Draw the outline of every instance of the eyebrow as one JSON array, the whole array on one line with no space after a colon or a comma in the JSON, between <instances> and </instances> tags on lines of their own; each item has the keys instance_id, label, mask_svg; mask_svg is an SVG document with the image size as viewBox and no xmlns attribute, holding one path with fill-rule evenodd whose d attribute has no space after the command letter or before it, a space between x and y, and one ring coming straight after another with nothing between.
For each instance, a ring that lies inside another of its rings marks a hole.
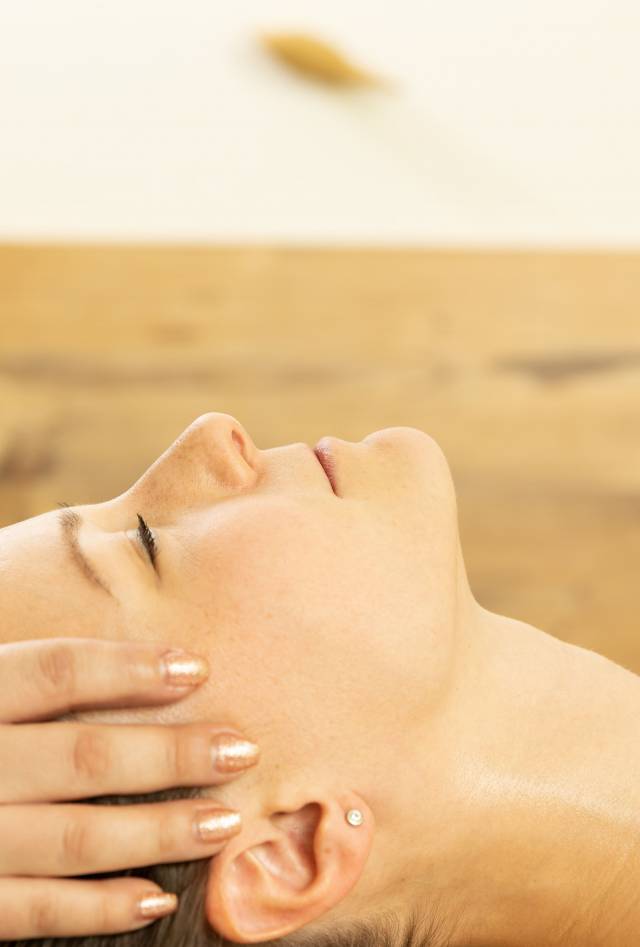
<instances>
[{"instance_id":1,"label":"eyebrow","mask_svg":"<svg viewBox=\"0 0 640 947\"><path fill-rule=\"evenodd\" d=\"M64 541L73 559L82 575L93 585L101 589L112 597L114 597L110 588L97 573L83 552L79 542L78 533L84 521L82 517L76 511L68 509L62 509L58 515Z\"/></svg>"}]
</instances>

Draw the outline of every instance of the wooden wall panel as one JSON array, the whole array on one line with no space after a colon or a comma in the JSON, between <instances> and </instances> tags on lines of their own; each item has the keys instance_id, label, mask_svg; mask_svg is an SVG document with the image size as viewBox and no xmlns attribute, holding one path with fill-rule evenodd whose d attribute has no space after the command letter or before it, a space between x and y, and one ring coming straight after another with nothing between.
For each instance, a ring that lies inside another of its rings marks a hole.
<instances>
[{"instance_id":1,"label":"wooden wall panel","mask_svg":"<svg viewBox=\"0 0 640 947\"><path fill-rule=\"evenodd\" d=\"M92 502L120 493L198 414L215 409L236 414L261 448L333 434L352 440L393 423L415 425L437 437L449 459L458 491L461 531L472 587L485 606L532 622L555 635L598 650L640 673L640 631L637 578L640 566L640 254L114 246L0 246L0 525L50 509L57 501Z\"/></svg>"}]
</instances>

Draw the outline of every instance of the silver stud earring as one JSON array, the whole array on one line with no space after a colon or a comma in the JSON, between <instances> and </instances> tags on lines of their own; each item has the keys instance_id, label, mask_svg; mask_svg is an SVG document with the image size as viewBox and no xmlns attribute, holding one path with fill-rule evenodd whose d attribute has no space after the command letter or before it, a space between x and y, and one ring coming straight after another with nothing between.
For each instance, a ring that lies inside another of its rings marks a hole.
<instances>
[{"instance_id":1,"label":"silver stud earring","mask_svg":"<svg viewBox=\"0 0 640 947\"><path fill-rule=\"evenodd\" d=\"M364 817L361 811L357 809L351 809L346 812L345 818L347 822L352 826L359 826L364 822Z\"/></svg>"}]
</instances>

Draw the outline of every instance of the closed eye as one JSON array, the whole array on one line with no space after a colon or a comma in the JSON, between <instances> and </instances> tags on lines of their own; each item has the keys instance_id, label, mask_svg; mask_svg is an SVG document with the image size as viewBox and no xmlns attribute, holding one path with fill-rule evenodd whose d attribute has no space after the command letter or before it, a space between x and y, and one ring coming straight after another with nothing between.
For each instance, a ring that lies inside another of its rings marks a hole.
<instances>
[{"instance_id":1,"label":"closed eye","mask_svg":"<svg viewBox=\"0 0 640 947\"><path fill-rule=\"evenodd\" d=\"M144 548L153 567L156 572L158 572L156 562L158 551L158 544L154 534L145 521L139 513L137 515L139 525L136 532L139 541Z\"/></svg>"}]
</instances>

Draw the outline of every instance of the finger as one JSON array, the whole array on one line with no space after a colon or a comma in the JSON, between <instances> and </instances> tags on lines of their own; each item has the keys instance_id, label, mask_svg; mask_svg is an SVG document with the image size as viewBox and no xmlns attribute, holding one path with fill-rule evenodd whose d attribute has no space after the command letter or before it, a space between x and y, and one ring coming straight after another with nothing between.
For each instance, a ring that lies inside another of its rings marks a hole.
<instances>
[{"instance_id":1,"label":"finger","mask_svg":"<svg viewBox=\"0 0 640 947\"><path fill-rule=\"evenodd\" d=\"M191 692L209 674L205 658L159 643L102 640L77 637L27 640L0 644L0 722L17 722L47 719L75 710L103 707L129 707L167 703Z\"/></svg>"},{"instance_id":2,"label":"finger","mask_svg":"<svg viewBox=\"0 0 640 947\"><path fill-rule=\"evenodd\" d=\"M86 880L19 878L0 879L0 941L27 938L86 936L96 934L113 934L148 926L158 917L174 911L177 904L176 895L167 895L154 884L144 879L122 877L105 880ZM155 906L158 912L150 915L146 913ZM164 894L164 911L161 907Z\"/></svg>"},{"instance_id":3,"label":"finger","mask_svg":"<svg viewBox=\"0 0 640 947\"><path fill-rule=\"evenodd\" d=\"M208 799L180 800L169 802L111 806L74 804L51 806L0 806L0 875L66 876L113 871L128 868L208 857L218 853L229 839L241 830L241 816L236 810L225 808Z\"/></svg>"},{"instance_id":4,"label":"finger","mask_svg":"<svg viewBox=\"0 0 640 947\"><path fill-rule=\"evenodd\" d=\"M258 761L259 747L231 729L204 723L166 725L118 724L90 724L70 722L51 722L44 724L0 725L0 758L2 762L2 777L0 781L0 803L35 802L51 802L114 794L145 793L176 786L199 786L225 783Z\"/></svg>"}]
</instances>

